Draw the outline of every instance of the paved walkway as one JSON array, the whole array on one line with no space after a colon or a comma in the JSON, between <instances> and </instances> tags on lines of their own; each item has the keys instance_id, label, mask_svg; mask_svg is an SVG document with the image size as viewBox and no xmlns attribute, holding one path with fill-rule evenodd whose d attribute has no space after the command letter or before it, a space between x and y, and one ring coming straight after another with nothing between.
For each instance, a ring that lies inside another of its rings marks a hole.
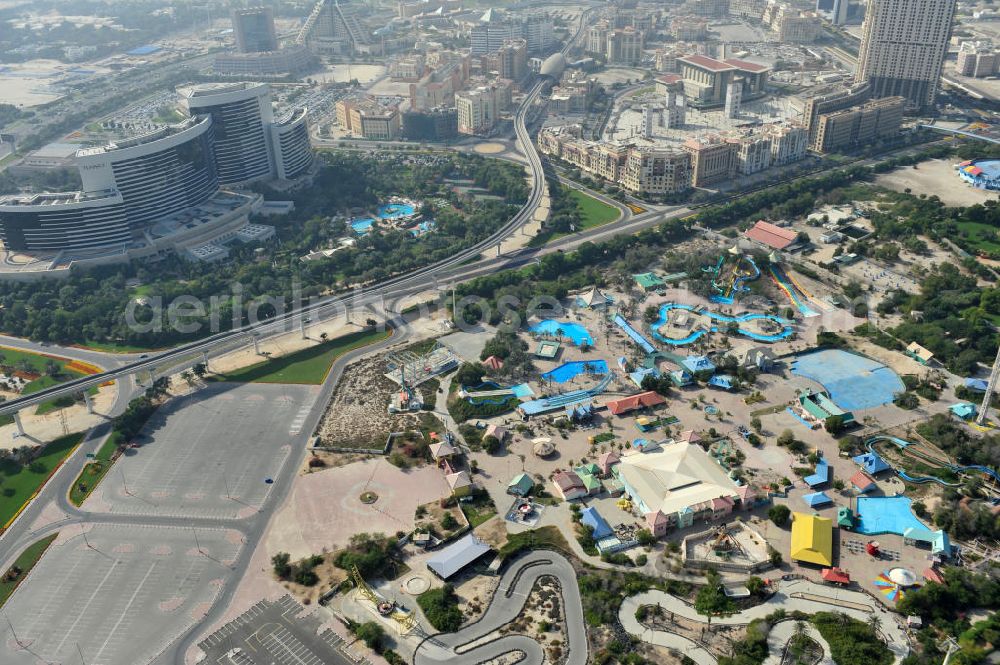
<instances>
[{"instance_id":1,"label":"paved walkway","mask_svg":"<svg viewBox=\"0 0 1000 665\"><path fill-rule=\"evenodd\" d=\"M810 581L795 580L781 583L779 590L764 603L733 615L712 619L716 625L743 625L764 617L778 609L792 612L797 610L808 614L835 611L865 622L869 621L873 613L879 617L879 629L897 664L909 653L907 637L896 616L888 612L874 599L864 593L822 585ZM663 631L654 631L642 625L636 618L636 612L640 607L659 605L665 610L688 620L702 622L705 618L696 612L693 607L681 599L662 591L655 590L641 593L626 599L620 608L619 619L626 631L637 638L650 643L675 649L690 656L698 663L714 664L718 661L697 643L683 636ZM829 647L815 633L815 637L828 653ZM769 638L769 649L774 649Z\"/></svg>"},{"instance_id":2,"label":"paved walkway","mask_svg":"<svg viewBox=\"0 0 1000 665\"><path fill-rule=\"evenodd\" d=\"M785 647L796 632L799 622L790 620L781 622L774 626L769 633L767 642L769 654L762 665L781 665ZM802 622L803 631L806 636L814 640L822 647L823 657L818 661L818 665L836 665L828 644L822 637L817 629L807 622Z\"/></svg>"}]
</instances>

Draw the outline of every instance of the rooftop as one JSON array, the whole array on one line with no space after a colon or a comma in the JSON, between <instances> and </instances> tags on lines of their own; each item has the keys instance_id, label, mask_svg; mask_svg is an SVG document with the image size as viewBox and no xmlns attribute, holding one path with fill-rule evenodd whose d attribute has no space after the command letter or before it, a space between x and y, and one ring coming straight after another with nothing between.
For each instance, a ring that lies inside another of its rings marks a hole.
<instances>
[{"instance_id":1,"label":"rooftop","mask_svg":"<svg viewBox=\"0 0 1000 665\"><path fill-rule=\"evenodd\" d=\"M676 59L677 60L700 68L715 72L734 71L737 67L704 55L698 54L694 54Z\"/></svg>"}]
</instances>

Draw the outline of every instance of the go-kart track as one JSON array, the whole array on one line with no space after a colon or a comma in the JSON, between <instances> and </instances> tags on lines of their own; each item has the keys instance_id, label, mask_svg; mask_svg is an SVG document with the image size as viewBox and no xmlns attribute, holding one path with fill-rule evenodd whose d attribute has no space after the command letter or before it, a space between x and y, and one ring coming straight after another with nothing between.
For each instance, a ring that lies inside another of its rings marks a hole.
<instances>
[{"instance_id":1,"label":"go-kart track","mask_svg":"<svg viewBox=\"0 0 1000 665\"><path fill-rule=\"evenodd\" d=\"M584 665L589 657L581 598L574 569L567 559L555 551L537 550L514 559L502 576L488 608L481 618L454 633L430 635L421 642L414 655L413 665L441 665L455 663L480 663L500 658L512 652L525 654L521 662L527 665L540 665L545 661L542 646L532 638L524 635L499 636L498 630L518 616L534 584L542 576L552 576L559 582L567 626L567 665ZM876 600L861 592L835 588L803 580L780 583L780 588L765 602L733 615L712 618L713 623L738 626L766 616L779 609L811 613L833 610L867 623L873 615L880 617L880 632L898 664L909 653L905 633L893 615L881 615L884 610ZM704 623L706 619L684 600L663 591L651 590L626 598L619 609L619 620L625 631L639 640L678 651L700 665L714 665L718 659L700 643L678 634L648 628L636 618L637 611L644 607L660 607L666 611L690 621ZM795 633L793 620L773 626L768 642L770 653L764 665L778 665L782 659L783 648ZM833 664L829 646L816 632L809 633L823 647L826 665Z\"/></svg>"}]
</instances>

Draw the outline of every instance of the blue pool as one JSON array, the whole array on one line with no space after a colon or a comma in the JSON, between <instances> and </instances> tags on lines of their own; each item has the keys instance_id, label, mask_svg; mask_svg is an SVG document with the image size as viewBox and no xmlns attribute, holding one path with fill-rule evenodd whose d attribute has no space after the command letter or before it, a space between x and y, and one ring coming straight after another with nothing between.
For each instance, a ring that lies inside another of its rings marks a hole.
<instances>
[{"instance_id":1,"label":"blue pool","mask_svg":"<svg viewBox=\"0 0 1000 665\"><path fill-rule=\"evenodd\" d=\"M575 345L579 346L585 343L591 347L594 343L593 339L585 327L577 323L547 319L532 326L529 330L533 333L543 335L557 336L557 330L559 336L570 339Z\"/></svg>"},{"instance_id":2,"label":"blue pool","mask_svg":"<svg viewBox=\"0 0 1000 665\"><path fill-rule=\"evenodd\" d=\"M377 210L377 216L381 219L386 220L390 220L413 215L415 211L415 206L408 203L390 203L379 206Z\"/></svg>"},{"instance_id":3,"label":"blue pool","mask_svg":"<svg viewBox=\"0 0 1000 665\"><path fill-rule=\"evenodd\" d=\"M792 373L806 377L821 384L835 403L843 409L851 411L873 408L892 402L895 394L906 390L902 380L892 369L876 361L857 354L837 349L827 349L799 355L790 363Z\"/></svg>"},{"instance_id":4,"label":"blue pool","mask_svg":"<svg viewBox=\"0 0 1000 665\"><path fill-rule=\"evenodd\" d=\"M911 509L911 500L903 496L896 497L859 497L856 501L856 509L858 520L855 530L859 533L867 535L890 533L901 535L910 527L926 530L928 527L919 520L913 513Z\"/></svg>"},{"instance_id":5,"label":"blue pool","mask_svg":"<svg viewBox=\"0 0 1000 665\"><path fill-rule=\"evenodd\" d=\"M376 221L372 218L360 218L352 220L349 224L357 235L363 236L368 234Z\"/></svg>"},{"instance_id":6,"label":"blue pool","mask_svg":"<svg viewBox=\"0 0 1000 665\"><path fill-rule=\"evenodd\" d=\"M579 361L569 362L541 375L543 379L556 383L565 383L570 381L578 375L583 374L604 375L608 373L608 366L605 360L595 360L591 361Z\"/></svg>"},{"instance_id":7,"label":"blue pool","mask_svg":"<svg viewBox=\"0 0 1000 665\"><path fill-rule=\"evenodd\" d=\"M761 342L775 342L788 338L793 332L791 325L785 320L774 315L754 313L750 313L733 317L706 310L700 312L715 321L726 323L740 323L757 320L770 320L782 327L781 331L773 334L761 334L738 327L739 334ZM678 309L689 311L694 311L695 307L674 303L666 303L660 307L658 320L651 324L651 331L654 338L661 342L676 346L680 346L690 344L708 332L703 330L696 331L682 339L673 339L665 337L659 334L658 330L667 323L670 310ZM710 332L718 332L718 328L713 326Z\"/></svg>"}]
</instances>

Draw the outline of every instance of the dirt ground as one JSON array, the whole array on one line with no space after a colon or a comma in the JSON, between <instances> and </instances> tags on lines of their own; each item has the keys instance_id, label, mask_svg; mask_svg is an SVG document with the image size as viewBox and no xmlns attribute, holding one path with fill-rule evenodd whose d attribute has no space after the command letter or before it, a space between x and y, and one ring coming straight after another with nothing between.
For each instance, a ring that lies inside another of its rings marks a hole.
<instances>
[{"instance_id":1,"label":"dirt ground","mask_svg":"<svg viewBox=\"0 0 1000 665\"><path fill-rule=\"evenodd\" d=\"M97 426L107 420L106 413L110 411L115 401L118 387L116 383L110 386L101 387L97 395L92 396L95 413L89 414L83 402L61 409L57 409L43 415L36 415L34 407L22 410L21 419L26 435L22 437L17 435L16 424L10 424L0 427L0 449L14 449L25 445L29 446L51 441L68 433L84 431Z\"/></svg>"},{"instance_id":2,"label":"dirt ground","mask_svg":"<svg viewBox=\"0 0 1000 665\"><path fill-rule=\"evenodd\" d=\"M879 175L876 179L876 184L897 191L904 191L907 187L915 194L937 195L947 206L969 206L989 200L997 200L1000 193L987 191L974 188L962 181L953 168L954 164L951 160L936 159L923 162L915 167L904 167L888 173Z\"/></svg>"}]
</instances>

